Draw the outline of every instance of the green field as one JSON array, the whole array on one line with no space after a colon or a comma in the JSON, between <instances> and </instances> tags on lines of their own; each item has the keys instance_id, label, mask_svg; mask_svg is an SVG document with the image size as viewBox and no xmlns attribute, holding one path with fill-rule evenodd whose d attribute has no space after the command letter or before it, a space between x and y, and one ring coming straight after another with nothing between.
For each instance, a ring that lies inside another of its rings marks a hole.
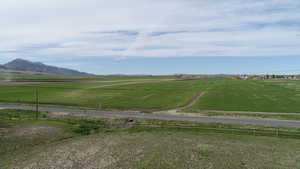
<instances>
[{"instance_id":1,"label":"green field","mask_svg":"<svg viewBox=\"0 0 300 169\"><path fill-rule=\"evenodd\" d=\"M199 91L206 92L204 96L188 110L217 110L240 111L271 112L300 112L300 81L293 80L281 81L228 80L210 79L200 80L172 81L168 81L156 79L152 79L142 80L122 80L108 81L76 82L46 83L19 84L15 83L9 86L9 83L0 85L0 100L21 101L35 102L35 90L38 89L40 102L51 103L89 105L95 106L99 105L118 108L122 107L128 109L134 108L147 109L154 109L158 110L165 109L171 109L185 105L194 98Z\"/></svg>"},{"instance_id":2,"label":"green field","mask_svg":"<svg viewBox=\"0 0 300 169\"><path fill-rule=\"evenodd\" d=\"M38 88L41 102L68 103L72 104L95 105L99 104L109 106L139 107L144 108L149 108L153 107L160 108L171 108L183 105L187 102L194 96L198 90L203 90L209 87L212 82L207 81L191 82L180 81L166 82L160 82L122 81L123 82L81 82L59 83L48 83L11 86L0 86L0 100L35 101L35 89Z\"/></svg>"},{"instance_id":3,"label":"green field","mask_svg":"<svg viewBox=\"0 0 300 169\"><path fill-rule=\"evenodd\" d=\"M127 79L156 79L173 78L173 76L160 76L142 75L131 76L113 75L67 75L47 74L38 74L40 75L34 74L30 74L14 73L10 73L0 72L0 79L44 79L93 79L108 80Z\"/></svg>"},{"instance_id":4,"label":"green field","mask_svg":"<svg viewBox=\"0 0 300 169\"><path fill-rule=\"evenodd\" d=\"M286 85L279 85L275 82L261 81L224 81L219 83L202 98L200 102L193 106L192 109L216 110L247 111L270 112L300 112L300 91L296 89L287 87ZM288 82L297 86L300 85L299 81L290 81Z\"/></svg>"},{"instance_id":5,"label":"green field","mask_svg":"<svg viewBox=\"0 0 300 169\"><path fill-rule=\"evenodd\" d=\"M222 169L241 168L279 168L283 169L296 168L300 167L299 163L300 143L299 138L288 138L284 136L277 137L274 131L279 129L255 126L248 126L217 124L209 124L169 121L147 120L136 120L132 123L128 123L127 119L99 119L84 117L79 118L70 116L62 118L52 117L45 113L40 114L39 120L35 120L35 112L29 111L5 110L0 110L0 168L26 168L30 169L43 168L76 168L80 169L101 168L163 169L200 168ZM265 132L262 137L257 133L253 136L252 128L271 132ZM294 129L282 128L280 133L291 132L295 132L300 133L299 129ZM140 125L145 123L162 126L160 127L152 127ZM187 126L194 126L188 130ZM210 130L203 130L209 126ZM227 130L233 128L241 130ZM249 128L251 132L246 132ZM173 125L177 125L174 129Z\"/></svg>"}]
</instances>

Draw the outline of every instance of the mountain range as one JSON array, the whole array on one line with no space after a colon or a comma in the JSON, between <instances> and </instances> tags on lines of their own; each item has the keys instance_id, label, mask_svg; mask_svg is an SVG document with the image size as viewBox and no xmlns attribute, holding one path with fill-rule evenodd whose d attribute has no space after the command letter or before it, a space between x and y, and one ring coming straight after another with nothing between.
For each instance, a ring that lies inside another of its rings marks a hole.
<instances>
[{"instance_id":1,"label":"mountain range","mask_svg":"<svg viewBox=\"0 0 300 169\"><path fill-rule=\"evenodd\" d=\"M87 73L65 68L57 67L44 64L40 62L32 62L27 60L21 59L16 59L3 65L0 65L0 70L7 72L11 71L26 72L41 73L46 74L50 74L69 75L93 75L88 73Z\"/></svg>"}]
</instances>

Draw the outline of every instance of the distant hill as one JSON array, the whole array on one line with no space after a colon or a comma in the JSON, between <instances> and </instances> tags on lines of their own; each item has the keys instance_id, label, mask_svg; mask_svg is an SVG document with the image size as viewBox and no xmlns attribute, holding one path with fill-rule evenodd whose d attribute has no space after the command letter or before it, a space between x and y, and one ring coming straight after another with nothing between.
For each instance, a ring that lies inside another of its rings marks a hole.
<instances>
[{"instance_id":1,"label":"distant hill","mask_svg":"<svg viewBox=\"0 0 300 169\"><path fill-rule=\"evenodd\" d=\"M68 75L92 75L87 73L75 70L57 67L43 64L44 63L38 62L33 62L22 59L16 59L3 65L0 65L0 69L16 71L27 71L34 72L51 74Z\"/></svg>"}]
</instances>

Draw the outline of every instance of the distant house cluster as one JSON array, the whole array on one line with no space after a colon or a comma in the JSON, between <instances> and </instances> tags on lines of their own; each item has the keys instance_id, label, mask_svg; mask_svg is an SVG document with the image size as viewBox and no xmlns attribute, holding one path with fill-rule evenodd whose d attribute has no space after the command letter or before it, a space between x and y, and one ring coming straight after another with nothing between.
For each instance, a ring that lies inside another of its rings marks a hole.
<instances>
[{"instance_id":1,"label":"distant house cluster","mask_svg":"<svg viewBox=\"0 0 300 169\"><path fill-rule=\"evenodd\" d=\"M297 76L295 75L274 75L276 74L271 75L265 74L267 75L241 75L240 74L239 79L246 80L260 80L275 79L297 79Z\"/></svg>"}]
</instances>

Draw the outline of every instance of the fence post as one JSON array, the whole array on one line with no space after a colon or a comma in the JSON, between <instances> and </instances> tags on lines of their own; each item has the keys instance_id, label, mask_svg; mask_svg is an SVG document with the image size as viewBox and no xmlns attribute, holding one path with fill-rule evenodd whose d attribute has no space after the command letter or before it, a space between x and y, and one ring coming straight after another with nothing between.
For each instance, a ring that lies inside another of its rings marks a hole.
<instances>
[{"instance_id":1,"label":"fence post","mask_svg":"<svg viewBox=\"0 0 300 169\"><path fill-rule=\"evenodd\" d=\"M39 98L38 91L37 87L35 92L36 102L36 121L38 119L39 113Z\"/></svg>"}]
</instances>

